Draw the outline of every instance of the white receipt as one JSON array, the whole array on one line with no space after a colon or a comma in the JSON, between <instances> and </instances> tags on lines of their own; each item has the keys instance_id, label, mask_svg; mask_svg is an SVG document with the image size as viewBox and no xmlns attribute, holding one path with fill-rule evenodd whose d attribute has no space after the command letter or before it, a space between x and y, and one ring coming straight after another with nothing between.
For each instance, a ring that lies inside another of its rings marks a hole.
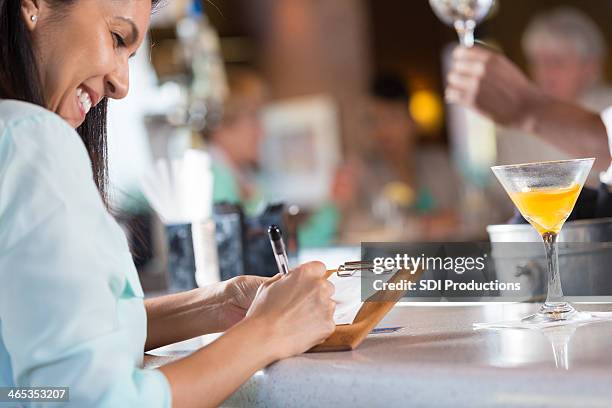
<instances>
[{"instance_id":1,"label":"white receipt","mask_svg":"<svg viewBox=\"0 0 612 408\"><path fill-rule=\"evenodd\" d=\"M336 309L334 315L334 320L336 325L352 324L363 303L361 299L361 278L359 273L355 273L353 276L341 277L336 274L338 273L333 273L329 279L335 286L335 292L332 298L336 303Z\"/></svg>"}]
</instances>

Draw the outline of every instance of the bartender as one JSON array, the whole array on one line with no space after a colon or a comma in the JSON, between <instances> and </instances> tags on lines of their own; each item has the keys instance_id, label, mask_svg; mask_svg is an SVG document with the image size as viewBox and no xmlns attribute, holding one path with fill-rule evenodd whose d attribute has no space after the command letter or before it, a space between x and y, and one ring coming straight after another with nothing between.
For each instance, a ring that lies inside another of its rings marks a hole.
<instances>
[{"instance_id":1,"label":"bartender","mask_svg":"<svg viewBox=\"0 0 612 408\"><path fill-rule=\"evenodd\" d=\"M594 168L600 171L600 185L597 190L584 188L570 219L596 218L612 216L612 170L609 136L612 136L612 107L605 109L601 114L549 94L526 77L521 70L502 54L483 47L478 46L471 48L459 47L454 50L452 66L447 78L446 98L448 102L460 104L472 108L504 126L534 135L546 142L576 157L596 157Z\"/></svg>"},{"instance_id":2,"label":"bartender","mask_svg":"<svg viewBox=\"0 0 612 408\"><path fill-rule=\"evenodd\" d=\"M324 278L325 268L321 263L308 263L285 275L273 278L243 277L188 292L143 301L143 293L124 235L108 210L106 192L106 150L105 129L107 99L121 99L128 93L128 59L137 51L148 29L150 15L158 0L88 1L0 0L0 182L0 387L69 387L70 407L188 407L217 406L255 372L273 361L300 353L321 342L333 332L333 285ZM225 331L218 340L185 358L153 371L142 369L143 351L204 334Z\"/></svg>"},{"instance_id":3,"label":"bartender","mask_svg":"<svg viewBox=\"0 0 612 408\"><path fill-rule=\"evenodd\" d=\"M526 60L526 67L535 84L545 93L557 99L577 104L595 112L600 112L612 104L612 89L603 81L603 72L607 51L605 37L595 22L587 15L578 9L564 6L543 12L533 17L524 32L521 43ZM551 160L568 159L574 157L535 136L512 129L500 127L496 131L497 135L498 159L500 163L532 162ZM599 181L595 171L586 185L597 186ZM506 192L499 190L506 200Z\"/></svg>"}]
</instances>

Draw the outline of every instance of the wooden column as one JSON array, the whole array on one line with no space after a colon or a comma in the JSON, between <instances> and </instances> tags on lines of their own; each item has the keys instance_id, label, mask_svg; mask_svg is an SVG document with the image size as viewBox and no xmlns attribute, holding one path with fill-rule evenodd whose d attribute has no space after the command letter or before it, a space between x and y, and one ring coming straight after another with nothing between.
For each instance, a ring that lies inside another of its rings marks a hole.
<instances>
[{"instance_id":1,"label":"wooden column","mask_svg":"<svg viewBox=\"0 0 612 408\"><path fill-rule=\"evenodd\" d=\"M338 102L345 151L350 152L358 151L364 136L364 128L361 114L369 77L369 52L370 48L365 6L361 0L245 0L244 5L248 8L250 21L259 50L259 64L270 83L274 98L285 98L320 93L330 94Z\"/></svg>"}]
</instances>

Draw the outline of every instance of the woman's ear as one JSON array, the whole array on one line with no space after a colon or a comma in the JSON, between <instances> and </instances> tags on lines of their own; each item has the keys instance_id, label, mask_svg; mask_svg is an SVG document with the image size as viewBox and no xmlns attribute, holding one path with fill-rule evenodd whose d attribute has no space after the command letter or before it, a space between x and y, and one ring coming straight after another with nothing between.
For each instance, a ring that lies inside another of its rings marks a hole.
<instances>
[{"instance_id":1,"label":"woman's ear","mask_svg":"<svg viewBox=\"0 0 612 408\"><path fill-rule=\"evenodd\" d=\"M22 16L24 20L26 27L31 31L33 31L37 24L38 20L40 16L40 4L41 0L22 0L21 5Z\"/></svg>"}]
</instances>

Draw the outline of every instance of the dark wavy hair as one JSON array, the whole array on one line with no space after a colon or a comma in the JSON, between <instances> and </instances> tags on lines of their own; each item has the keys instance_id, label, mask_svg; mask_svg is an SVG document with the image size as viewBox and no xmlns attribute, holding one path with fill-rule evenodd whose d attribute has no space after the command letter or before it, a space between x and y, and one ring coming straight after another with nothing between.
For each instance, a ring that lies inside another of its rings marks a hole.
<instances>
[{"instance_id":1,"label":"dark wavy hair","mask_svg":"<svg viewBox=\"0 0 612 408\"><path fill-rule=\"evenodd\" d=\"M0 0L0 99L15 99L46 107L39 71L33 49L31 36L23 19L21 10L22 0ZM108 206L107 134L106 127L107 100L105 97L98 105L90 110L81 126L77 130L85 146L91 161L94 181L104 202ZM56 8L58 13L62 13L69 6L80 0L42 0ZM159 5L160 0L152 0L152 11Z\"/></svg>"}]
</instances>

